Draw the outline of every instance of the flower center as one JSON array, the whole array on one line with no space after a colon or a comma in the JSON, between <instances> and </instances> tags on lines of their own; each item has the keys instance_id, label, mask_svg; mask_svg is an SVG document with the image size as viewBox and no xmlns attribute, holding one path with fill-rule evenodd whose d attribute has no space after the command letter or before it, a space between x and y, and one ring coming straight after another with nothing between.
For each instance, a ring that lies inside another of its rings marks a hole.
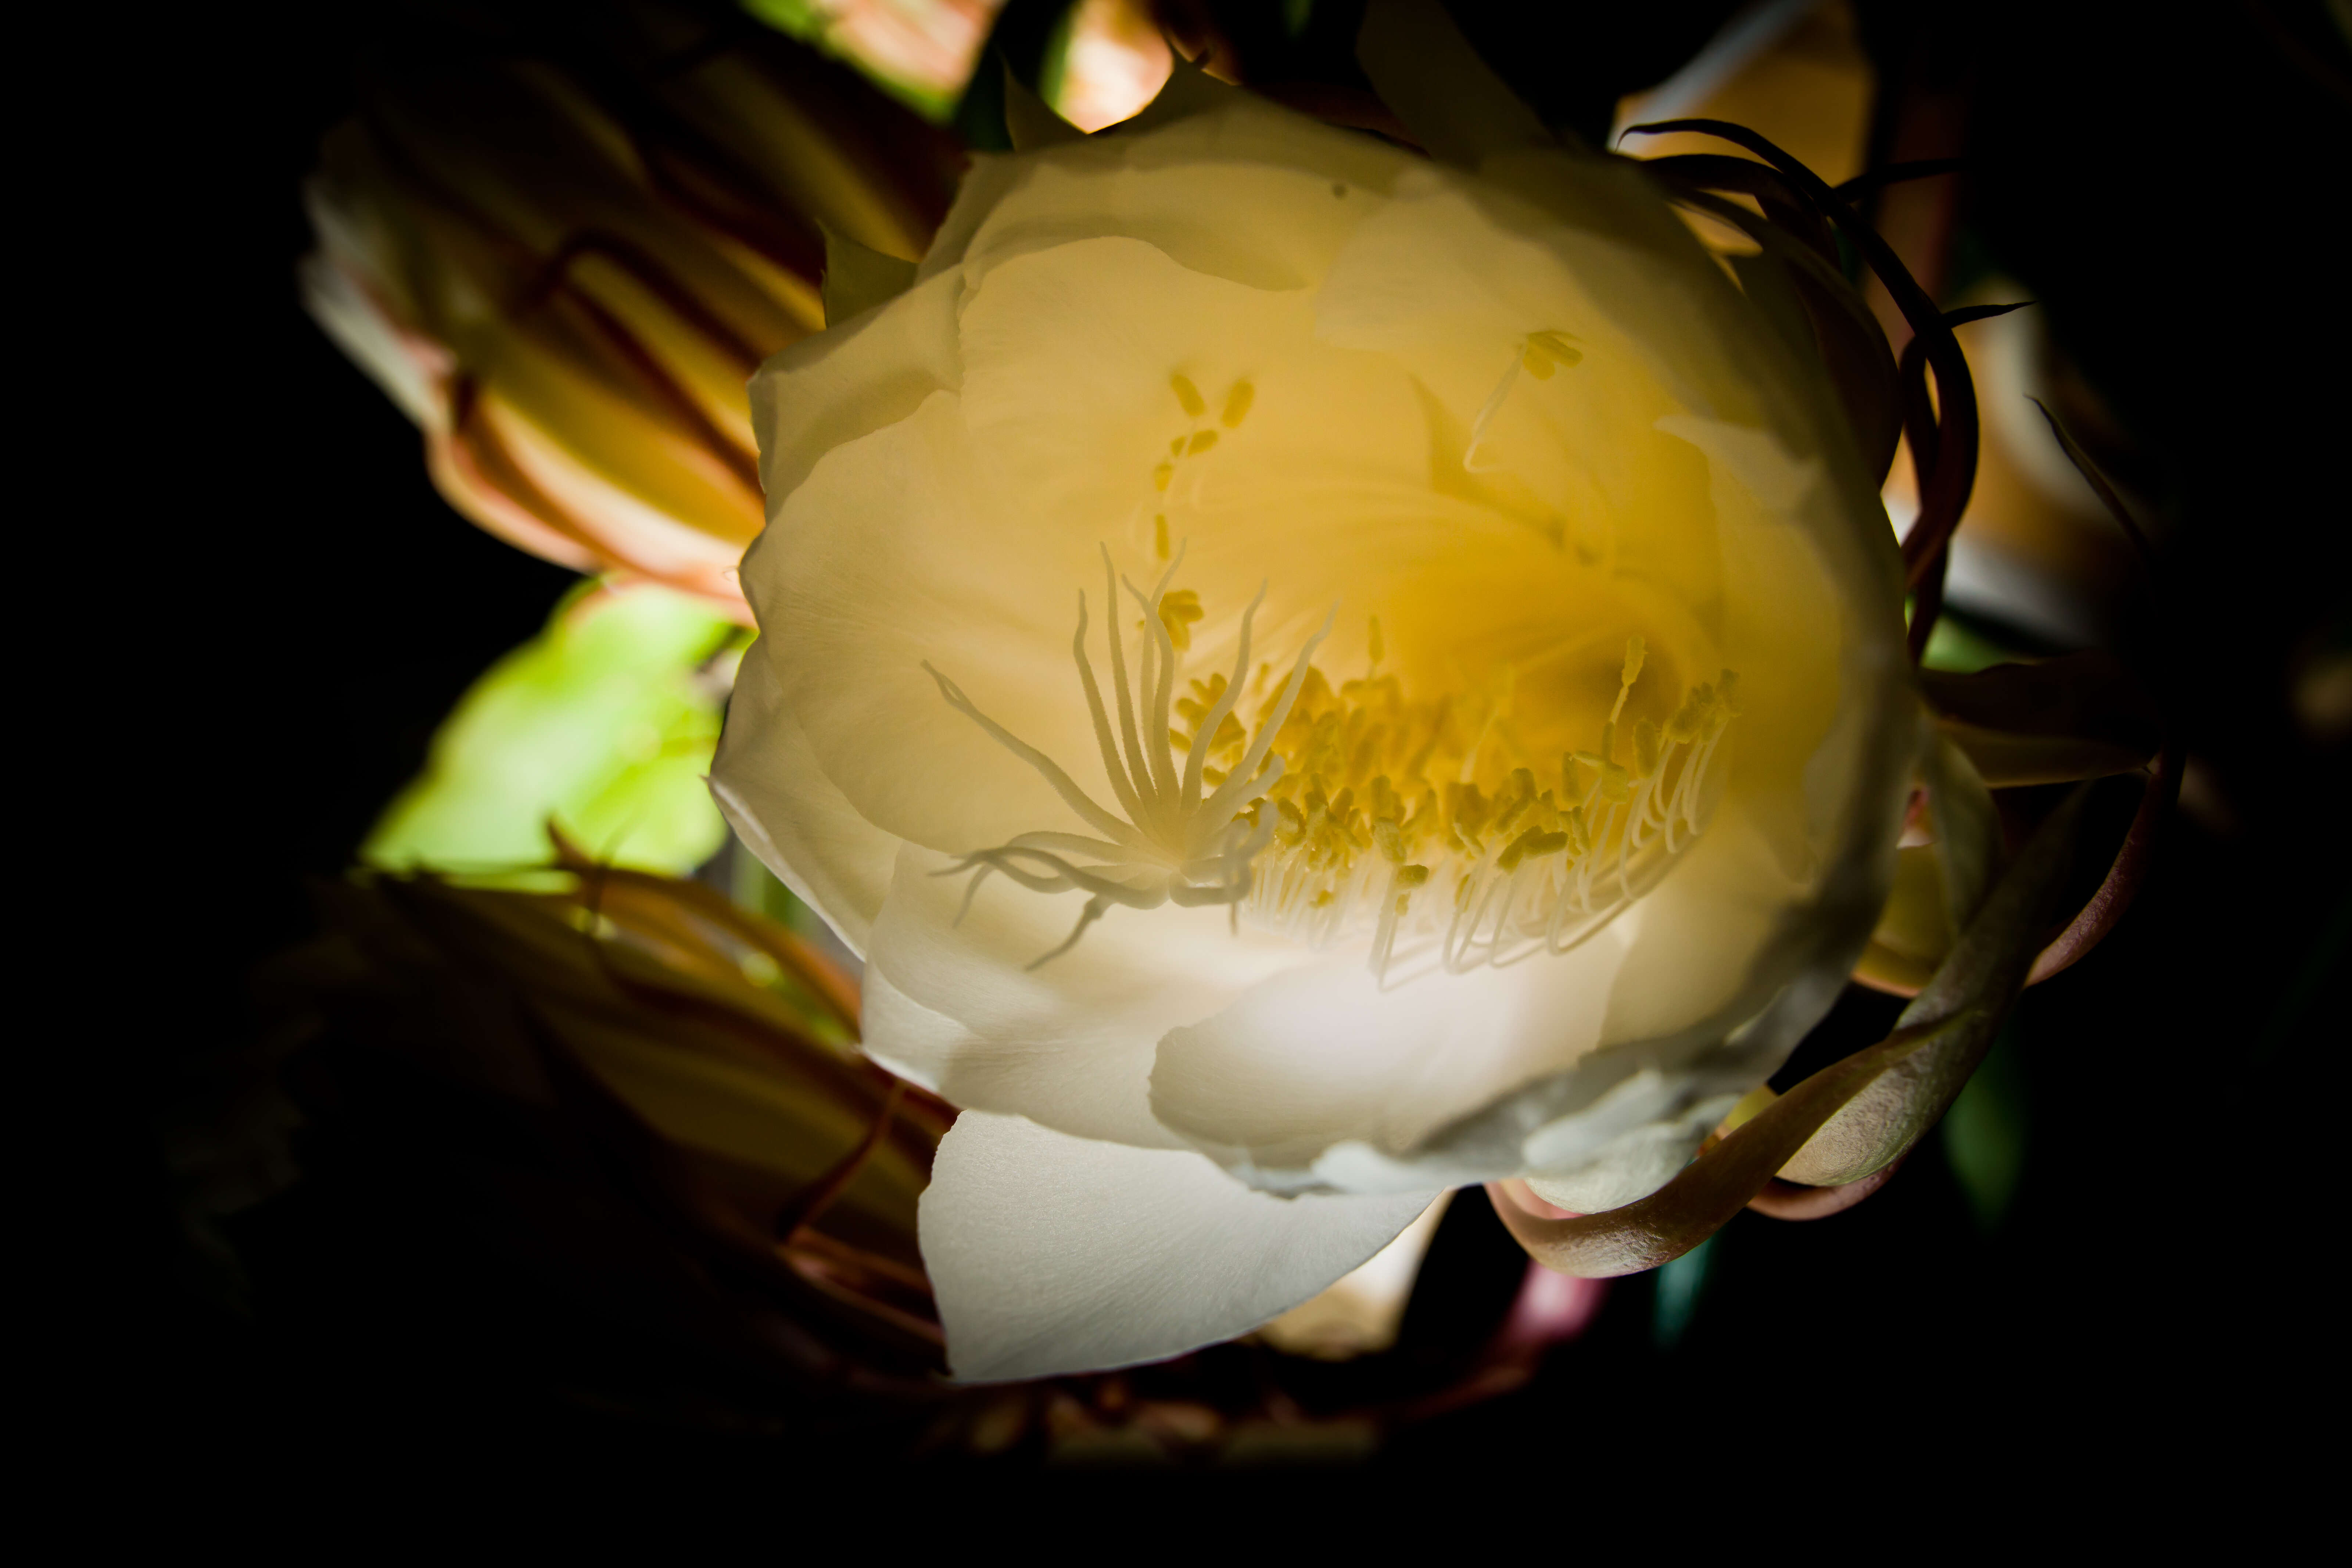
<instances>
[{"instance_id":1,"label":"flower center","mask_svg":"<svg viewBox=\"0 0 2352 1568\"><path fill-rule=\"evenodd\" d=\"M1701 834L1710 805L1705 782L1735 710L1735 673L1685 690L1666 721L1622 722L1648 657L1640 635L1625 644L1615 700L1589 748L1563 752L1553 765L1527 761L1507 667L1493 691L1417 697L1381 667L1384 652L1378 617L1370 621L1366 674L1335 686L1311 658L1331 625L1311 637L1279 679L1271 662L1251 669L1252 627L1264 589L1242 616L1232 670L1178 684L1192 626L1204 616L1197 594L1170 590L1181 550L1149 594L1117 576L1104 550L1108 590L1123 584L1143 616L1134 686L1116 621L1106 629L1117 731L1090 659L1084 594L1072 653L1118 812L1095 801L1060 766L984 715L948 677L927 664L947 700L1035 769L1100 837L1039 830L966 856L948 873L972 872L966 900L994 872L1039 892L1084 890L1089 898L1069 939L1034 963L1066 952L1108 908L1219 905L1318 948L1369 933L1369 967L1385 981L1392 967L1463 969L1572 948L1644 893Z\"/></svg>"}]
</instances>

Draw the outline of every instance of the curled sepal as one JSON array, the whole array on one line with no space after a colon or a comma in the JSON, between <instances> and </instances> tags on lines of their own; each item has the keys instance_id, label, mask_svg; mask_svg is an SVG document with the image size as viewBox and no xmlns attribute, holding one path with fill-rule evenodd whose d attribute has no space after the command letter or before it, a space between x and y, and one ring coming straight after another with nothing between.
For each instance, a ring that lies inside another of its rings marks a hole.
<instances>
[{"instance_id":1,"label":"curled sepal","mask_svg":"<svg viewBox=\"0 0 2352 1568\"><path fill-rule=\"evenodd\" d=\"M1905 996L1915 996L1929 981L1980 906L2000 867L2001 834L1997 806L1969 754L1948 735L1930 729L1922 754L1914 808L1916 825L1927 831L1927 843L1906 842L1897 852L1895 879L1876 927L1855 969L1854 979L1872 988Z\"/></svg>"},{"instance_id":2,"label":"curled sepal","mask_svg":"<svg viewBox=\"0 0 2352 1568\"><path fill-rule=\"evenodd\" d=\"M918 264L876 250L827 226L824 227L825 259L821 292L826 327L835 327L868 309L888 302L913 286Z\"/></svg>"},{"instance_id":3,"label":"curled sepal","mask_svg":"<svg viewBox=\"0 0 2352 1568\"><path fill-rule=\"evenodd\" d=\"M2014 860L1933 979L1905 1012L1888 1039L1816 1072L1728 1135L1664 1187L1636 1203L1596 1215L1550 1220L1529 1213L1500 1187L1489 1187L1499 1215L1532 1258L1557 1271L1585 1277L1615 1277L1657 1267L1696 1247L1780 1176L1812 1186L1832 1186L1863 1180L1899 1161L1944 1112L1989 1048L2036 954L2043 925L2069 867L2085 792L2079 788L2044 823Z\"/></svg>"},{"instance_id":4,"label":"curled sepal","mask_svg":"<svg viewBox=\"0 0 2352 1568\"><path fill-rule=\"evenodd\" d=\"M1005 102L1004 112L1007 132L1015 152L1029 152L1085 140L1087 132L1063 118L1040 95L1020 80L1008 63L1001 63Z\"/></svg>"},{"instance_id":5,"label":"curled sepal","mask_svg":"<svg viewBox=\"0 0 2352 1568\"><path fill-rule=\"evenodd\" d=\"M2163 740L2162 718L2147 689L2113 656L2094 649L2029 664L2000 664L1972 674L1922 670L1921 684L1945 734L1961 748L1992 788L2070 782L2137 771L2149 763Z\"/></svg>"},{"instance_id":6,"label":"curled sepal","mask_svg":"<svg viewBox=\"0 0 2352 1568\"><path fill-rule=\"evenodd\" d=\"M1152 100L1135 115L1111 127L1105 133L1116 136L1134 135L1201 114L1226 108L1235 100L1240 89L1208 74L1204 68L1173 52L1171 74Z\"/></svg>"}]
</instances>

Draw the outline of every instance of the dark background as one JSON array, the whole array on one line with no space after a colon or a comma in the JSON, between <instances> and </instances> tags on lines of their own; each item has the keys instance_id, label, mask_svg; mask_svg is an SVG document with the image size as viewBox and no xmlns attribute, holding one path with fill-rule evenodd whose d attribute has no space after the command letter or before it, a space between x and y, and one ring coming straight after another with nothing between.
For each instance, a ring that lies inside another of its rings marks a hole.
<instances>
[{"instance_id":1,"label":"dark background","mask_svg":"<svg viewBox=\"0 0 2352 1568\"><path fill-rule=\"evenodd\" d=\"M2317 5L1863 6L1883 80L1928 59L1970 95L1969 239L2036 291L2059 342L2128 427L2165 530L2171 618L2128 628L2185 672L2179 718L2227 808L2174 823L2153 885L2110 942L2023 1003L2011 1044L2030 1117L2022 1187L1998 1227L1980 1226L1931 1146L1869 1204L1819 1225L1741 1216L1717 1243L1707 1285L1679 1344L1659 1344L1647 1279L1614 1285L1600 1323L1522 1394L1398 1436L1392 1465L1529 1464L1587 1478L1690 1452L1762 1470L1964 1446L2048 1464L2198 1464L2289 1453L2343 1313L2329 1276L2342 1110L2331 1068L2343 1043L2347 760L2295 728L2286 700L2299 659L2345 640L2345 260L2331 223L2352 158L2352 64ZM155 1123L189 1092L191 1066L251 1036L248 972L309 930L301 879L336 874L456 695L496 656L534 632L569 578L467 525L428 487L415 430L299 311L292 267L309 242L297 193L320 133L350 109L357 41L338 7L180 15L75 45L58 140L97 156L58 187L37 265L79 317L44 316L80 411L18 462L75 464L50 593L106 646L60 707L73 763L38 793L68 845L28 985L66 1006L35 1034L68 1083L26 1119L43 1167L19 1197L62 1244L30 1288L59 1326L36 1342L86 1463L135 1476L474 1474L523 1457L767 1470L790 1447L581 1407L536 1386L457 1284L386 1292L361 1237L286 1261L243 1308L228 1306L177 1217ZM1724 7L1517 9L1463 4L1465 26L1559 122L1573 123L1673 67ZM1470 1201L1439 1242L1459 1300L1434 1288L1412 1310L1428 1332L1509 1276L1508 1243ZM1858 994L1832 1022L1854 1046L1875 1037L1892 1009Z\"/></svg>"}]
</instances>

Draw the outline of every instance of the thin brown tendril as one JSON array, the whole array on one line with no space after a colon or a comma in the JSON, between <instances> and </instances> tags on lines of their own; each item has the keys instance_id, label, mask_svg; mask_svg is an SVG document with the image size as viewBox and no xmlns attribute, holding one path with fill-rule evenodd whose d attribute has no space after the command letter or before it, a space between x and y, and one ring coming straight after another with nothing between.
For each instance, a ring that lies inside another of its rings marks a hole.
<instances>
[{"instance_id":1,"label":"thin brown tendril","mask_svg":"<svg viewBox=\"0 0 2352 1568\"><path fill-rule=\"evenodd\" d=\"M1914 596L1911 620L1906 634L1907 647L1913 665L1917 666L1921 662L1942 609L1949 554L1948 550L1937 552Z\"/></svg>"},{"instance_id":2,"label":"thin brown tendril","mask_svg":"<svg viewBox=\"0 0 2352 1568\"><path fill-rule=\"evenodd\" d=\"M782 1243L789 1246L841 1195L883 1142L904 1096L905 1084L893 1078L870 1126L859 1143L802 1193L786 1203L778 1215L774 1229Z\"/></svg>"},{"instance_id":3,"label":"thin brown tendril","mask_svg":"<svg viewBox=\"0 0 2352 1568\"><path fill-rule=\"evenodd\" d=\"M2184 758L2179 742L2169 734L2148 778L2133 821L2102 884L2065 929L2038 954L2026 984L2037 984L2072 966L2101 942L2123 917L2147 875L2158 830L2178 796Z\"/></svg>"},{"instance_id":4,"label":"thin brown tendril","mask_svg":"<svg viewBox=\"0 0 2352 1568\"><path fill-rule=\"evenodd\" d=\"M1968 162L1960 158L1939 158L1894 163L1864 173L1834 187L1835 194L1850 203L1859 201L1887 186L1920 179L1966 172Z\"/></svg>"},{"instance_id":5,"label":"thin brown tendril","mask_svg":"<svg viewBox=\"0 0 2352 1568\"><path fill-rule=\"evenodd\" d=\"M1887 242L1848 203L1803 164L1753 130L1723 121L1690 118L1629 128L1627 135L1688 132L1712 135L1744 147L1770 164L1846 237L1882 282L1917 339L1925 340L1927 360L1935 371L1941 406L1936 462L1920 472L1920 514L1902 543L1906 591L1917 591L1957 526L1973 486L1979 437L1977 400L1964 354L1942 313Z\"/></svg>"},{"instance_id":6,"label":"thin brown tendril","mask_svg":"<svg viewBox=\"0 0 2352 1568\"><path fill-rule=\"evenodd\" d=\"M1915 475L1924 475L1936 466L1941 446L1935 403L1928 395L1926 340L1916 335L1903 352L1898 369L1905 429L1912 448ZM1938 550L1915 584L1916 595L1907 639L1912 662L1916 666L1922 659L1943 606L1949 554L1948 546ZM2019 301L2004 304L1974 306L1943 313L1943 324L1951 329L2011 313L2032 301Z\"/></svg>"},{"instance_id":7,"label":"thin brown tendril","mask_svg":"<svg viewBox=\"0 0 2352 1568\"><path fill-rule=\"evenodd\" d=\"M2025 984L2036 984L2069 968L2105 939L2129 907L2148 873L2158 831L2179 796L2186 753L2177 722L2165 716L2165 738L2131 825L2102 883L2074 919L2038 956ZM2070 461L2092 487L2111 517L2126 534L2156 584L2161 606L2163 582L2160 563L2147 537L2108 478L2045 404L2033 399ZM2162 709L2165 682L2158 685L2158 704Z\"/></svg>"}]
</instances>

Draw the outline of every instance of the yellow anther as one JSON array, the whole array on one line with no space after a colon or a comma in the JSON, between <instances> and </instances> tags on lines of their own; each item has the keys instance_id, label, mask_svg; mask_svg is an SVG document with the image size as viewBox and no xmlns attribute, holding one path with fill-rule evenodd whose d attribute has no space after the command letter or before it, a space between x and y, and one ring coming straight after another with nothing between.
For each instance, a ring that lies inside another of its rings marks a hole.
<instances>
[{"instance_id":1,"label":"yellow anther","mask_svg":"<svg viewBox=\"0 0 2352 1568\"><path fill-rule=\"evenodd\" d=\"M1217 431L1205 429L1192 436L1189 444L1189 453L1195 454L1205 452L1214 447L1220 437Z\"/></svg>"},{"instance_id":2,"label":"yellow anther","mask_svg":"<svg viewBox=\"0 0 2352 1568\"><path fill-rule=\"evenodd\" d=\"M1156 490L1164 492L1169 489L1174 471L1172 464L1163 460L1154 468L1152 477Z\"/></svg>"},{"instance_id":3,"label":"yellow anther","mask_svg":"<svg viewBox=\"0 0 2352 1568\"><path fill-rule=\"evenodd\" d=\"M1497 868L1507 873L1512 872L1526 860L1560 852L1567 847L1568 836L1562 831L1547 832L1531 828L1512 841L1497 858Z\"/></svg>"},{"instance_id":4,"label":"yellow anther","mask_svg":"<svg viewBox=\"0 0 2352 1568\"><path fill-rule=\"evenodd\" d=\"M1492 807L1475 783L1449 782L1446 786L1446 814L1452 825L1465 836L1475 836L1487 821Z\"/></svg>"},{"instance_id":5,"label":"yellow anther","mask_svg":"<svg viewBox=\"0 0 2352 1568\"><path fill-rule=\"evenodd\" d=\"M1624 768L1611 762L1605 765L1601 773L1600 792L1602 798L1614 803L1622 803L1630 798L1631 791L1629 775Z\"/></svg>"},{"instance_id":6,"label":"yellow anther","mask_svg":"<svg viewBox=\"0 0 2352 1568\"><path fill-rule=\"evenodd\" d=\"M1647 777L1657 771L1661 758L1660 732L1656 723L1645 719L1638 722L1635 729L1635 772L1637 776Z\"/></svg>"},{"instance_id":7,"label":"yellow anther","mask_svg":"<svg viewBox=\"0 0 2352 1568\"><path fill-rule=\"evenodd\" d=\"M1630 688L1636 682L1643 668L1646 655L1646 642L1643 637L1636 635L1628 638L1621 679L1621 687Z\"/></svg>"},{"instance_id":8,"label":"yellow anther","mask_svg":"<svg viewBox=\"0 0 2352 1568\"><path fill-rule=\"evenodd\" d=\"M1169 559L1171 552L1171 540L1167 517L1163 514L1155 517L1155 551L1158 559L1163 562Z\"/></svg>"},{"instance_id":9,"label":"yellow anther","mask_svg":"<svg viewBox=\"0 0 2352 1568\"><path fill-rule=\"evenodd\" d=\"M1205 612L1200 604L1197 593L1192 590L1175 590L1163 595L1160 603L1159 615L1175 648L1181 652L1190 648L1192 625L1203 618Z\"/></svg>"},{"instance_id":10,"label":"yellow anther","mask_svg":"<svg viewBox=\"0 0 2352 1568\"><path fill-rule=\"evenodd\" d=\"M1235 382L1226 395L1221 423L1227 428L1237 428L1248 414L1254 402L1254 384L1246 379Z\"/></svg>"},{"instance_id":11,"label":"yellow anther","mask_svg":"<svg viewBox=\"0 0 2352 1568\"><path fill-rule=\"evenodd\" d=\"M1738 679L1737 671L1726 668L1721 673L1718 689L1718 700L1728 714L1736 714L1741 710L1739 705L1735 700L1736 686Z\"/></svg>"},{"instance_id":12,"label":"yellow anther","mask_svg":"<svg viewBox=\"0 0 2352 1568\"><path fill-rule=\"evenodd\" d=\"M1392 864L1402 865L1407 859L1409 849L1396 823L1384 817L1373 821L1371 830L1372 837L1383 857Z\"/></svg>"},{"instance_id":13,"label":"yellow anther","mask_svg":"<svg viewBox=\"0 0 2352 1568\"><path fill-rule=\"evenodd\" d=\"M1403 826L1407 834L1416 838L1428 837L1439 825L1441 812L1435 790L1425 787L1411 816Z\"/></svg>"},{"instance_id":14,"label":"yellow anther","mask_svg":"<svg viewBox=\"0 0 2352 1568\"><path fill-rule=\"evenodd\" d=\"M1507 875L1515 871L1525 857L1528 841L1536 836L1531 831L1510 842L1496 858L1496 868Z\"/></svg>"},{"instance_id":15,"label":"yellow anther","mask_svg":"<svg viewBox=\"0 0 2352 1568\"><path fill-rule=\"evenodd\" d=\"M1588 853L1591 847L1590 835L1581 805L1570 805L1563 815L1563 829L1569 845L1576 855L1580 857Z\"/></svg>"},{"instance_id":16,"label":"yellow anther","mask_svg":"<svg viewBox=\"0 0 2352 1568\"><path fill-rule=\"evenodd\" d=\"M1527 340L1521 361L1524 369L1536 379L1548 380L1558 367L1572 367L1580 363L1583 356L1580 350L1571 344L1567 335L1557 331L1546 331L1530 334Z\"/></svg>"},{"instance_id":17,"label":"yellow anther","mask_svg":"<svg viewBox=\"0 0 2352 1568\"><path fill-rule=\"evenodd\" d=\"M1205 410L1205 402L1192 382L1181 374L1171 374L1170 384L1186 416L1197 419Z\"/></svg>"},{"instance_id":18,"label":"yellow anther","mask_svg":"<svg viewBox=\"0 0 2352 1568\"><path fill-rule=\"evenodd\" d=\"M1431 868L1423 864L1408 864L1400 868L1396 875L1396 885L1401 889L1408 889L1421 887L1428 882L1432 875Z\"/></svg>"},{"instance_id":19,"label":"yellow anther","mask_svg":"<svg viewBox=\"0 0 2352 1568\"><path fill-rule=\"evenodd\" d=\"M1171 458L1180 456L1183 453L1187 437L1180 435L1170 441L1169 453Z\"/></svg>"},{"instance_id":20,"label":"yellow anther","mask_svg":"<svg viewBox=\"0 0 2352 1568\"><path fill-rule=\"evenodd\" d=\"M1333 902L1335 895L1330 889L1327 889L1317 893L1312 901L1312 907L1318 909L1327 908Z\"/></svg>"},{"instance_id":21,"label":"yellow anther","mask_svg":"<svg viewBox=\"0 0 2352 1568\"><path fill-rule=\"evenodd\" d=\"M1196 728L1224 692L1227 685L1226 676L1217 671L1205 681L1195 679L1192 681L1189 695L1177 698L1173 704L1176 711Z\"/></svg>"},{"instance_id":22,"label":"yellow anther","mask_svg":"<svg viewBox=\"0 0 2352 1568\"><path fill-rule=\"evenodd\" d=\"M1497 834L1508 833L1536 799L1536 787L1531 772L1524 767L1513 771L1504 789L1496 798L1497 813L1494 820L1494 829Z\"/></svg>"}]
</instances>

